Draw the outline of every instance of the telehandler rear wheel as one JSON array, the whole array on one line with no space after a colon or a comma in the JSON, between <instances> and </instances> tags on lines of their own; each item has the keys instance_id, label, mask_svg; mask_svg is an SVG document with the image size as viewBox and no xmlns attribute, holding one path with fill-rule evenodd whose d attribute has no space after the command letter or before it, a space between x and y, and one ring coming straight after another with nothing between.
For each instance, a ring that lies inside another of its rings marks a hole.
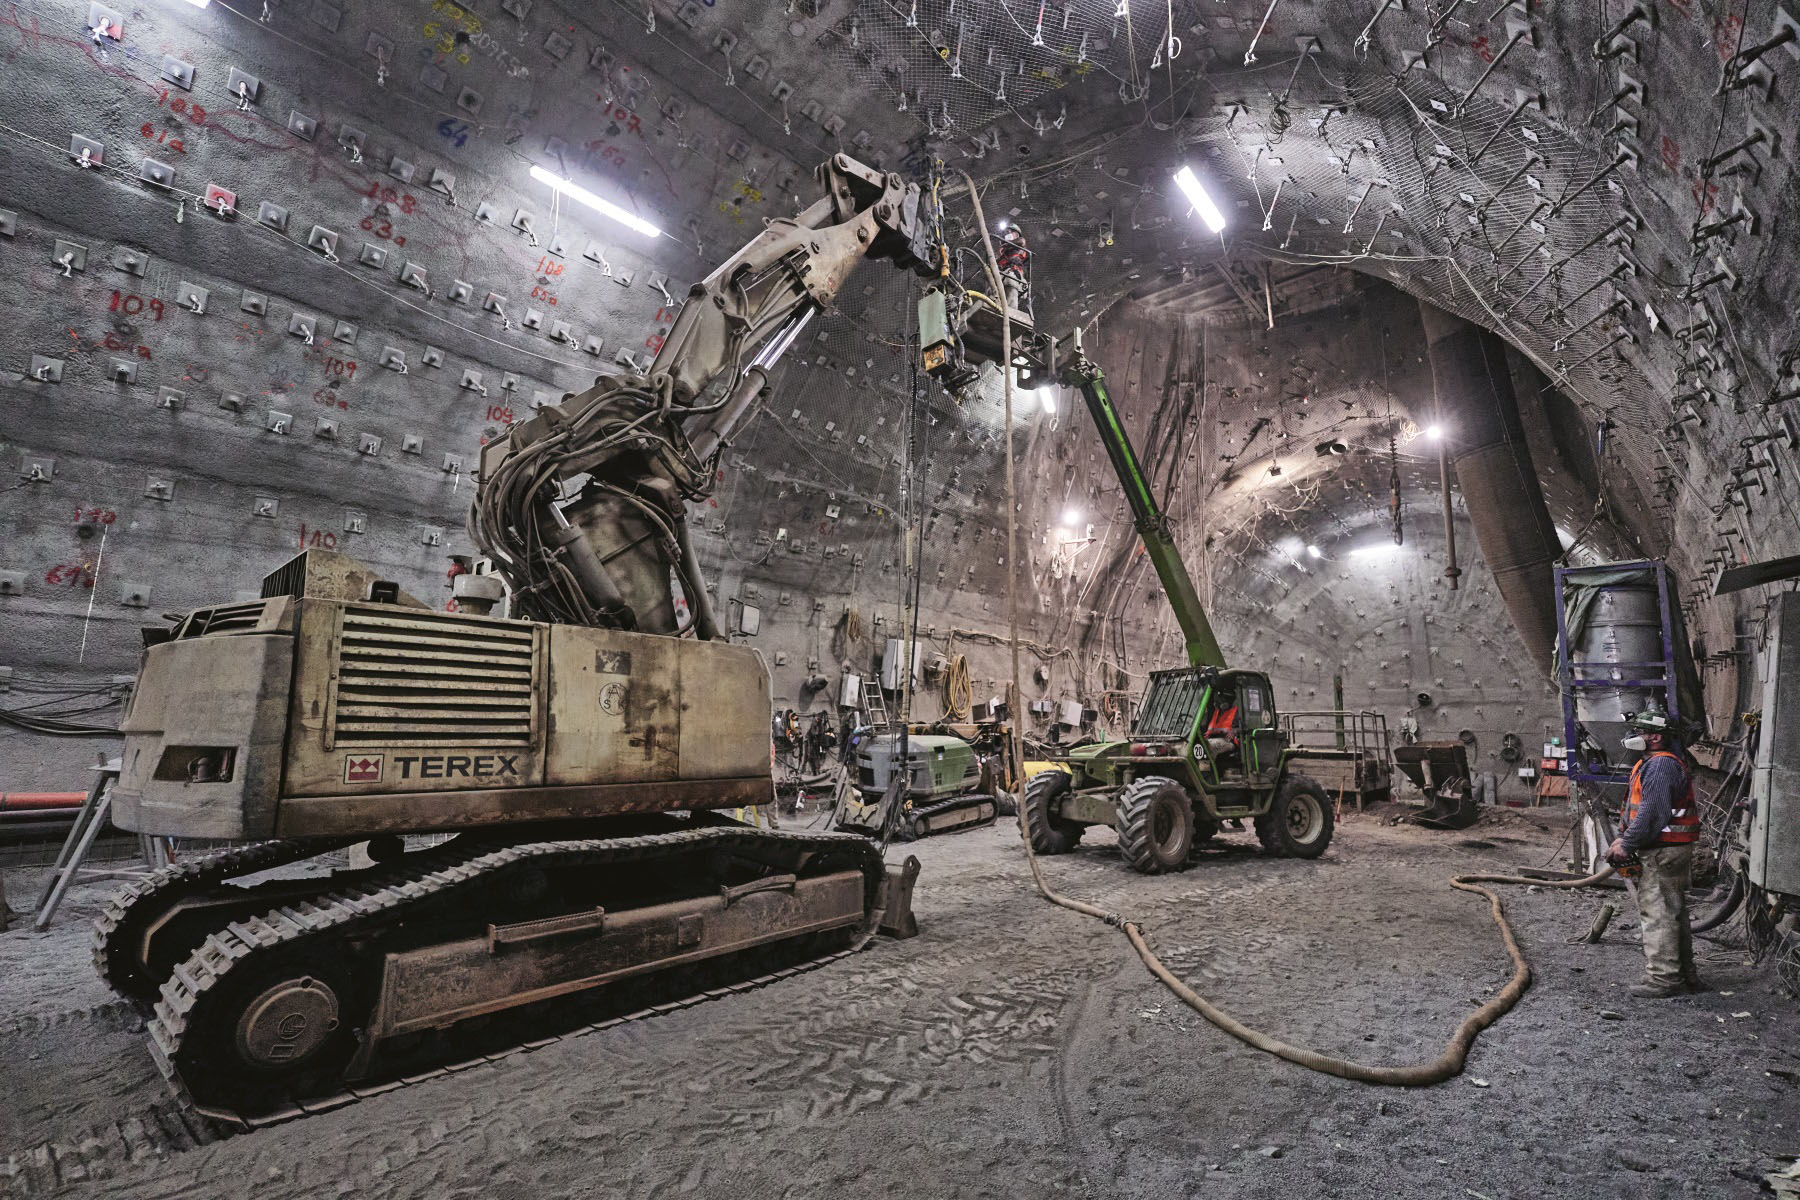
<instances>
[{"instance_id":1,"label":"telehandler rear wheel","mask_svg":"<svg viewBox=\"0 0 1800 1200\"><path fill-rule=\"evenodd\" d=\"M1305 776L1290 774L1283 780L1268 811L1255 819L1256 833L1265 850L1272 854L1291 857L1316 858L1330 845L1334 827L1333 807L1323 787Z\"/></svg>"},{"instance_id":2,"label":"telehandler rear wheel","mask_svg":"<svg viewBox=\"0 0 1800 1200\"><path fill-rule=\"evenodd\" d=\"M1023 813L1027 833L1033 851L1038 854L1051 855L1067 853L1073 850L1082 837L1084 826L1078 823L1061 820L1054 815L1055 802L1070 791L1071 777L1060 769L1038 773L1030 779L1025 790Z\"/></svg>"},{"instance_id":3,"label":"telehandler rear wheel","mask_svg":"<svg viewBox=\"0 0 1800 1200\"><path fill-rule=\"evenodd\" d=\"M1194 841L1195 825L1192 801L1185 789L1173 779L1157 776L1147 776L1136 780L1121 793L1117 801L1117 831L1121 853L1129 864L1141 873L1156 874L1180 870L1186 866Z\"/></svg>"}]
</instances>

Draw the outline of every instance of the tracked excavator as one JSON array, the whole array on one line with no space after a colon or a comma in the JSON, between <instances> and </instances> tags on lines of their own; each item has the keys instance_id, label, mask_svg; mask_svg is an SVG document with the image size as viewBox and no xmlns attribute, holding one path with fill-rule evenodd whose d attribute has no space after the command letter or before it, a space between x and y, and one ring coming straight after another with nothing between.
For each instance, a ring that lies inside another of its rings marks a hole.
<instances>
[{"instance_id":1,"label":"tracked excavator","mask_svg":"<svg viewBox=\"0 0 1800 1200\"><path fill-rule=\"evenodd\" d=\"M632 1011L790 971L863 945L880 929L906 936L916 860L891 871L865 836L751 829L717 811L771 801L770 679L756 650L730 643L713 611L684 515L712 489L720 447L767 390L771 367L865 257L938 278L945 260L919 187L838 154L816 171L823 196L795 218L776 220L692 290L648 370L602 378L484 447L467 532L494 569L454 579L459 612L436 611L349 557L310 550L268 575L258 599L198 609L147 635L112 806L115 823L131 831L242 843L162 870L118 894L97 924L93 957L109 985L147 1011L153 1057L202 1113L251 1124L345 1102L427 1063L489 1046L498 1015L579 1000L601 1014ZM266 875L365 841L372 867Z\"/></svg>"}]
</instances>

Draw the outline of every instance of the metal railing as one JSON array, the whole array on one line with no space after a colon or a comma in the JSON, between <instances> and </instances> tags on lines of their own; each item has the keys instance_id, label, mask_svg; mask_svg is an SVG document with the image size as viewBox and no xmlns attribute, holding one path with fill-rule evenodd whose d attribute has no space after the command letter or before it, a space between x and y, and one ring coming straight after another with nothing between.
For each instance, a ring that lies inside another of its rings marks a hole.
<instances>
[{"instance_id":1,"label":"metal railing","mask_svg":"<svg viewBox=\"0 0 1800 1200\"><path fill-rule=\"evenodd\" d=\"M1391 741L1385 714L1366 710L1301 710L1281 713L1281 728L1289 746L1297 749L1321 751L1336 757L1340 755L1355 761L1355 788L1363 794L1390 788L1392 775Z\"/></svg>"}]
</instances>

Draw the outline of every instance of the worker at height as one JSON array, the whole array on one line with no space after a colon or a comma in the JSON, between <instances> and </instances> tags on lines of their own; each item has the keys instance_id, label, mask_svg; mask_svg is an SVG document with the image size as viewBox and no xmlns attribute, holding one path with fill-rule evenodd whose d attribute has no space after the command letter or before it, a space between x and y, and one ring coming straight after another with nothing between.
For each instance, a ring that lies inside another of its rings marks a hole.
<instances>
[{"instance_id":1,"label":"worker at height","mask_svg":"<svg viewBox=\"0 0 1800 1200\"><path fill-rule=\"evenodd\" d=\"M1667 718L1661 713L1641 712L1629 719L1635 732L1623 740L1624 747L1643 754L1632 770L1619 835L1608 849L1607 860L1620 869L1641 868L1636 887L1646 965L1645 980L1629 989L1633 997L1662 998L1704 990L1694 965L1692 939L1686 896L1700 823L1691 774L1678 748Z\"/></svg>"}]
</instances>

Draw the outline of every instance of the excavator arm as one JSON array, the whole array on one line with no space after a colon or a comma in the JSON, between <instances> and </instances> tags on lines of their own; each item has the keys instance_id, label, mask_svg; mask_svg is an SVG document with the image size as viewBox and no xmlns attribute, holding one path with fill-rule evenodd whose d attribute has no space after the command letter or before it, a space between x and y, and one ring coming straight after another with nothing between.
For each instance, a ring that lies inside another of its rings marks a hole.
<instances>
[{"instance_id":1,"label":"excavator arm","mask_svg":"<svg viewBox=\"0 0 1800 1200\"><path fill-rule=\"evenodd\" d=\"M555 622L671 634L683 631L677 601L686 602L695 632L706 640L724 637L708 603L705 582L686 526L685 505L711 493L719 449L767 389L771 367L818 310L830 304L863 258L883 259L922 275L933 274L933 252L918 186L839 154L817 168L822 197L795 218L771 220L764 231L691 289L659 352L645 373L603 377L590 389L547 409L484 449L468 533L513 588L516 615Z\"/></svg>"}]
</instances>

